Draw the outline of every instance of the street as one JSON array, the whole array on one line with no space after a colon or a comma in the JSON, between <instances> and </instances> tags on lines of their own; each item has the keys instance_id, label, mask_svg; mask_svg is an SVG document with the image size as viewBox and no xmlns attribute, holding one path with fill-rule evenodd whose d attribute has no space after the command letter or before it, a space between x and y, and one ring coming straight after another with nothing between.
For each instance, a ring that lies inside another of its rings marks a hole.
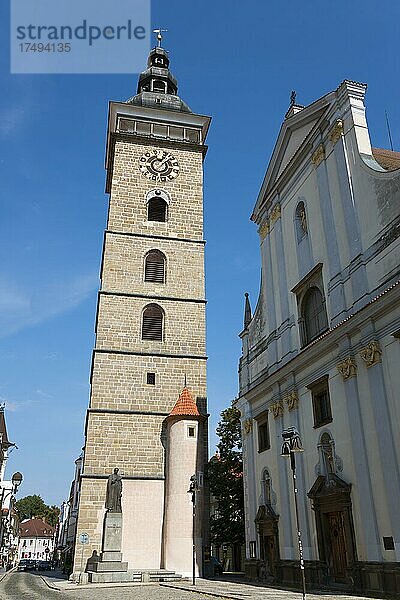
<instances>
[{"instance_id":1,"label":"street","mask_svg":"<svg viewBox=\"0 0 400 600\"><path fill-rule=\"evenodd\" d=\"M196 592L191 591L191 582L186 581L157 585L159 584L121 586L121 585L78 588L64 580L57 577L57 572L45 572L44 576L50 584L60 589L50 589L39 574L13 571L7 574L0 583L0 600L127 600L206 600L213 597L228 598L239 600L301 600L301 592L270 588L245 582L231 581L224 579L209 580L199 579L196 583ZM325 592L319 593L307 593L307 600L368 600L367 598Z\"/></svg>"},{"instance_id":2,"label":"street","mask_svg":"<svg viewBox=\"0 0 400 600\"><path fill-rule=\"evenodd\" d=\"M59 591L51 589L47 586L39 575L35 573L17 572L12 572L6 576L0 584L0 600L98 600L102 599L107 600L191 600L206 600L210 597L180 590L173 590L155 585L90 589L82 590Z\"/></svg>"}]
</instances>

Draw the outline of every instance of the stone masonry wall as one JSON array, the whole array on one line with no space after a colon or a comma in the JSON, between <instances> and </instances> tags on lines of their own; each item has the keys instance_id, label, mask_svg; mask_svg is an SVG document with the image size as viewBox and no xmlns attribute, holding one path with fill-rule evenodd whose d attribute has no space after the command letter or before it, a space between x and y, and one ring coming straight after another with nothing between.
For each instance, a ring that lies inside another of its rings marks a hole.
<instances>
[{"instance_id":1,"label":"stone masonry wall","mask_svg":"<svg viewBox=\"0 0 400 600\"><path fill-rule=\"evenodd\" d=\"M178 398L178 392L183 386L186 377L189 389L201 396L206 396L206 361L152 356L140 356L121 354L95 353L92 378L91 408L106 408L104 409L170 412ZM155 372L156 385L147 385L146 380L147 372Z\"/></svg>"},{"instance_id":2,"label":"stone masonry wall","mask_svg":"<svg viewBox=\"0 0 400 600\"><path fill-rule=\"evenodd\" d=\"M99 303L96 347L102 349L127 350L144 352L186 354L203 356L205 352L205 304L164 300L160 301L132 297L101 295ZM147 305L155 301L164 311L164 330L163 341L141 340L141 332L142 312Z\"/></svg>"},{"instance_id":3,"label":"stone masonry wall","mask_svg":"<svg viewBox=\"0 0 400 600\"><path fill-rule=\"evenodd\" d=\"M157 144L133 143L117 140L116 144L108 226L109 230L115 231L168 236L202 240L203 232L202 155L200 151L181 150L174 148L170 151L180 164L180 173L174 181L157 184L149 180L139 171L139 159L145 152L157 149ZM159 187L163 189L170 195L171 200L168 212L168 219L166 223L151 222L147 221L147 210L146 197L148 192Z\"/></svg>"},{"instance_id":4,"label":"stone masonry wall","mask_svg":"<svg viewBox=\"0 0 400 600\"><path fill-rule=\"evenodd\" d=\"M161 430L165 416L128 414L89 413L88 418L87 436L85 456L85 474L108 475L113 471L114 467L118 466L121 475L138 476L151 476L160 477L164 475L164 468L163 447L161 443Z\"/></svg>"},{"instance_id":5,"label":"stone masonry wall","mask_svg":"<svg viewBox=\"0 0 400 600\"><path fill-rule=\"evenodd\" d=\"M164 239L152 239L107 233L106 236L102 276L102 290L129 293L137 293L139 288L143 294L151 295L198 299L204 299L204 245L196 243ZM166 258L166 283L144 282L144 263L147 252L154 249L162 251ZM193 275L188 277L189 273Z\"/></svg>"}]
</instances>

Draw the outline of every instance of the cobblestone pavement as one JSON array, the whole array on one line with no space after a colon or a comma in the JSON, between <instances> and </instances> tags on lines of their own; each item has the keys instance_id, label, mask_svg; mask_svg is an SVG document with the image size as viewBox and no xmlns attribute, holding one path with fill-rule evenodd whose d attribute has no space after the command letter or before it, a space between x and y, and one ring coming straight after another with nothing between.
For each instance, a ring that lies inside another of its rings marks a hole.
<instances>
[{"instance_id":1,"label":"cobblestone pavement","mask_svg":"<svg viewBox=\"0 0 400 600\"><path fill-rule=\"evenodd\" d=\"M238 583L220 580L209 580L197 579L196 589L200 592L220 597L241 600L302 600L302 593L280 589L266 587L254 584ZM307 600L372 600L364 597L350 596L346 594L334 593L330 592L312 593L306 593ZM190 589L191 585L187 582L183 583L160 584L164 587L168 587L183 590ZM199 594L197 598L203 597Z\"/></svg>"},{"instance_id":2,"label":"cobblestone pavement","mask_svg":"<svg viewBox=\"0 0 400 600\"><path fill-rule=\"evenodd\" d=\"M169 583L144 585L136 584L125 586L118 584L111 587L104 585L80 588L64 580L58 579L53 575L48 577L44 574L49 584L59 589L50 589L39 574L20 572L10 572L0 583L0 600L209 600L214 597L236 600L301 600L302 594L298 592L271 588L255 585L218 580L217 581L197 579L195 591L189 582ZM371 600L366 598L336 593L325 592L321 593L307 593L307 600Z\"/></svg>"},{"instance_id":3,"label":"cobblestone pavement","mask_svg":"<svg viewBox=\"0 0 400 600\"><path fill-rule=\"evenodd\" d=\"M66 591L62 591L49 588L38 574L19 572L8 573L0 583L0 600L7 600L210 600L210 596L205 596L201 594L194 594L189 591L176 590L156 585L138 585L127 587L100 587L96 589L73 589Z\"/></svg>"}]
</instances>

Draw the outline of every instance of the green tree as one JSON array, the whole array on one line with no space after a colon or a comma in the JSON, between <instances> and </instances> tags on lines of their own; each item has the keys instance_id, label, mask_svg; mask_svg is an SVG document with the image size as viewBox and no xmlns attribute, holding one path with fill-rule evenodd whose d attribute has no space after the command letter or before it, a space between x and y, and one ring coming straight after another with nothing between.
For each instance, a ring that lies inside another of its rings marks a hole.
<instances>
[{"instance_id":1,"label":"green tree","mask_svg":"<svg viewBox=\"0 0 400 600\"><path fill-rule=\"evenodd\" d=\"M25 497L19 500L15 504L20 520L29 519L35 517L44 518L46 522L55 527L60 511L57 506L47 506L40 495L34 494Z\"/></svg>"},{"instance_id":2,"label":"green tree","mask_svg":"<svg viewBox=\"0 0 400 600\"><path fill-rule=\"evenodd\" d=\"M238 409L231 407L221 412L221 419L216 429L217 434L220 440L217 445L218 454L210 459L207 471L210 488L215 508L215 514L210 517L210 529L211 539L214 544L220 545L224 543L232 544L240 544L244 542L244 509L243 476L242 444L241 439L240 413Z\"/></svg>"}]
</instances>

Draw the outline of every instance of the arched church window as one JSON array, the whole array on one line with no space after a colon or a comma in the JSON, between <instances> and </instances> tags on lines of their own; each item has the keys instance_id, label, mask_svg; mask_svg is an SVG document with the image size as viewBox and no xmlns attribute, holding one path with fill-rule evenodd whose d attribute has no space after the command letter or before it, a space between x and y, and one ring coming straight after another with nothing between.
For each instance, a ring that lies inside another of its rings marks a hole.
<instances>
[{"instance_id":1,"label":"arched church window","mask_svg":"<svg viewBox=\"0 0 400 600\"><path fill-rule=\"evenodd\" d=\"M314 286L308 290L303 300L303 306L302 315L304 323L305 343L309 343L328 329L328 322L324 298L320 290Z\"/></svg>"},{"instance_id":2,"label":"arched church window","mask_svg":"<svg viewBox=\"0 0 400 600\"><path fill-rule=\"evenodd\" d=\"M146 256L145 261L145 282L165 283L165 255L161 251L157 250L150 250Z\"/></svg>"},{"instance_id":3,"label":"arched church window","mask_svg":"<svg viewBox=\"0 0 400 600\"><path fill-rule=\"evenodd\" d=\"M163 341L163 327L164 313L162 309L159 305L155 304L150 304L144 308L142 319L142 340L146 340Z\"/></svg>"},{"instance_id":4,"label":"arched church window","mask_svg":"<svg viewBox=\"0 0 400 600\"><path fill-rule=\"evenodd\" d=\"M167 218L167 203L163 198L155 196L149 199L148 204L148 220L150 221L165 222Z\"/></svg>"},{"instance_id":5,"label":"arched church window","mask_svg":"<svg viewBox=\"0 0 400 600\"><path fill-rule=\"evenodd\" d=\"M297 240L299 243L303 238L303 237L307 235L308 231L307 218L305 206L304 201L300 201L297 206L295 213L295 221Z\"/></svg>"}]
</instances>

